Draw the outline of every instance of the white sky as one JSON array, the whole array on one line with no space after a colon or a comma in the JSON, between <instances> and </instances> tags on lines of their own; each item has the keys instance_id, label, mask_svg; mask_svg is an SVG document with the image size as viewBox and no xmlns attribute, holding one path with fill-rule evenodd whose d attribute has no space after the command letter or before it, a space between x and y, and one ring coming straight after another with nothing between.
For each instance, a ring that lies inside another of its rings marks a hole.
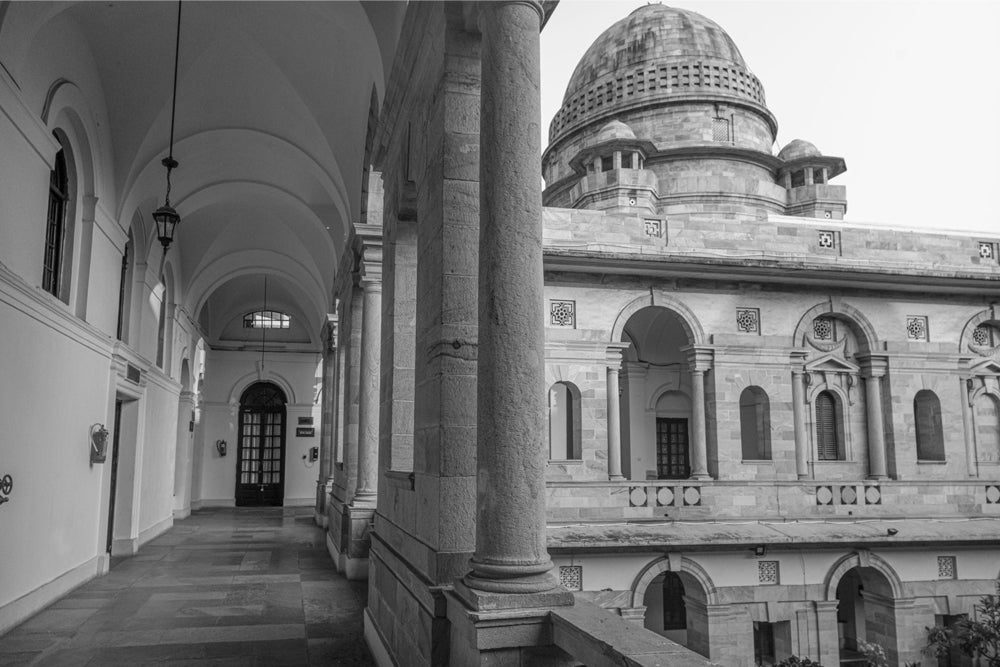
<instances>
[{"instance_id":1,"label":"white sky","mask_svg":"<svg viewBox=\"0 0 1000 667\"><path fill-rule=\"evenodd\" d=\"M848 220L913 227L980 231L1000 237L1000 2L994 0L906 1L790 0L681 0L663 3L702 13L725 29L740 49L749 68L763 81L768 106L779 122L776 151L796 137L813 142L824 154L844 157L849 170L832 182L847 186ZM647 1L562 0L541 35L543 147L547 146L548 125L560 105L571 73L589 46L605 29Z\"/></svg>"}]
</instances>

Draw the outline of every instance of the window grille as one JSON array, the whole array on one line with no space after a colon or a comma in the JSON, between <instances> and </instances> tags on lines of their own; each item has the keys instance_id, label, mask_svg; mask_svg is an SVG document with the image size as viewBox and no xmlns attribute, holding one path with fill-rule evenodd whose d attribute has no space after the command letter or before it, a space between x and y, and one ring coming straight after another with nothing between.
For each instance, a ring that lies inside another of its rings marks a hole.
<instances>
[{"instance_id":1,"label":"window grille","mask_svg":"<svg viewBox=\"0 0 1000 667\"><path fill-rule=\"evenodd\" d=\"M583 590L582 585L582 566L559 566L559 576L561 585L569 591L579 591Z\"/></svg>"},{"instance_id":2,"label":"window grille","mask_svg":"<svg viewBox=\"0 0 1000 667\"><path fill-rule=\"evenodd\" d=\"M717 117L713 119L713 141L718 142L725 142L727 143L731 141L730 128L730 120L723 118Z\"/></svg>"}]
</instances>

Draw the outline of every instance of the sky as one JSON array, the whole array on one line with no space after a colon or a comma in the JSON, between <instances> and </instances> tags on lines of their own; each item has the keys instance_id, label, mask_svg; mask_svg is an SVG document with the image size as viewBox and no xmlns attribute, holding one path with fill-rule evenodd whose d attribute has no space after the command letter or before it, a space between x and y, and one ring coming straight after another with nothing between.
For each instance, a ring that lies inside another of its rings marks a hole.
<instances>
[{"instance_id":1,"label":"sky","mask_svg":"<svg viewBox=\"0 0 1000 667\"><path fill-rule=\"evenodd\" d=\"M907 227L987 232L1000 239L1000 101L1000 2L993 0L906 1L900 0L723 0L681 1L666 4L698 12L718 23L734 39L751 71L763 82L768 107L778 120L778 135L774 153L796 137L814 143L823 154L844 157L848 171L831 182L847 186L848 221ZM574 67L601 32L647 1L562 0L541 35L543 147L547 145L548 125L560 105Z\"/></svg>"}]
</instances>

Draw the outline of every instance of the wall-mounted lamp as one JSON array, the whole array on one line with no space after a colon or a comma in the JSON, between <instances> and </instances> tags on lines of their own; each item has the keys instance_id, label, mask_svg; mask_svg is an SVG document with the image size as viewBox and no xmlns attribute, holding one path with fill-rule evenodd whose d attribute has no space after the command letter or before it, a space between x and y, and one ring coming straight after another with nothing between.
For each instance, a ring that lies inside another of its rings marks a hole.
<instances>
[{"instance_id":1,"label":"wall-mounted lamp","mask_svg":"<svg viewBox=\"0 0 1000 667\"><path fill-rule=\"evenodd\" d=\"M0 506L10 500L8 496L12 493L13 481L11 474L5 474L0 480Z\"/></svg>"},{"instance_id":2,"label":"wall-mounted lamp","mask_svg":"<svg viewBox=\"0 0 1000 667\"><path fill-rule=\"evenodd\" d=\"M898 529L894 528L888 528L887 531L887 535L891 537L892 536L894 536L898 534Z\"/></svg>"},{"instance_id":3,"label":"wall-mounted lamp","mask_svg":"<svg viewBox=\"0 0 1000 667\"><path fill-rule=\"evenodd\" d=\"M98 463L105 463L107 454L107 448L109 433L103 424L96 423L90 427L90 460L91 464Z\"/></svg>"},{"instance_id":4,"label":"wall-mounted lamp","mask_svg":"<svg viewBox=\"0 0 1000 667\"><path fill-rule=\"evenodd\" d=\"M227 453L227 441L220 439L215 442L217 451L220 457L225 457Z\"/></svg>"},{"instance_id":5,"label":"wall-mounted lamp","mask_svg":"<svg viewBox=\"0 0 1000 667\"><path fill-rule=\"evenodd\" d=\"M758 545L754 547L754 555L757 557L762 557L766 555L766 545Z\"/></svg>"}]
</instances>

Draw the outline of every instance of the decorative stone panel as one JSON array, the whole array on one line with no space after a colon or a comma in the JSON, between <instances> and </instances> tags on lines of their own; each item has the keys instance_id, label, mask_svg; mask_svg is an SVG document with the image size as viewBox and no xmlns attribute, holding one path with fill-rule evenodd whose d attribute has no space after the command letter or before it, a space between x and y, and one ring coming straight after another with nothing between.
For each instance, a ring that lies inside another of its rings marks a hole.
<instances>
[{"instance_id":1,"label":"decorative stone panel","mask_svg":"<svg viewBox=\"0 0 1000 667\"><path fill-rule=\"evenodd\" d=\"M759 309L753 308L739 308L736 312L736 318L737 330L742 333L748 333L760 335L760 324Z\"/></svg>"},{"instance_id":2,"label":"decorative stone panel","mask_svg":"<svg viewBox=\"0 0 1000 667\"><path fill-rule=\"evenodd\" d=\"M779 561L768 560L766 561L758 561L758 580L760 584L771 584L775 585L779 584Z\"/></svg>"},{"instance_id":3,"label":"decorative stone panel","mask_svg":"<svg viewBox=\"0 0 1000 667\"><path fill-rule=\"evenodd\" d=\"M881 505L883 496L879 485L840 485L836 486L828 485L817 485L815 489L816 504L820 506L847 505Z\"/></svg>"},{"instance_id":4,"label":"decorative stone panel","mask_svg":"<svg viewBox=\"0 0 1000 667\"><path fill-rule=\"evenodd\" d=\"M979 325L974 330L972 336L974 344L978 346L987 347L993 347L993 329L988 325Z\"/></svg>"},{"instance_id":5,"label":"decorative stone panel","mask_svg":"<svg viewBox=\"0 0 1000 667\"><path fill-rule=\"evenodd\" d=\"M822 317L814 319L813 324L813 338L819 341L834 341L834 322L832 318L824 318Z\"/></svg>"},{"instance_id":6,"label":"decorative stone panel","mask_svg":"<svg viewBox=\"0 0 1000 667\"><path fill-rule=\"evenodd\" d=\"M986 485L986 504L1000 504L1000 486L996 485Z\"/></svg>"},{"instance_id":7,"label":"decorative stone panel","mask_svg":"<svg viewBox=\"0 0 1000 667\"><path fill-rule=\"evenodd\" d=\"M914 341L925 342L929 340L927 316L907 316L906 321L907 339Z\"/></svg>"},{"instance_id":8,"label":"decorative stone panel","mask_svg":"<svg viewBox=\"0 0 1000 667\"><path fill-rule=\"evenodd\" d=\"M864 497L865 501L865 504L872 505L878 505L882 504L882 494L879 486L872 485L865 487Z\"/></svg>"},{"instance_id":9,"label":"decorative stone panel","mask_svg":"<svg viewBox=\"0 0 1000 667\"><path fill-rule=\"evenodd\" d=\"M553 326L575 328L576 323L575 308L575 301L559 300L550 300L550 321Z\"/></svg>"},{"instance_id":10,"label":"decorative stone panel","mask_svg":"<svg viewBox=\"0 0 1000 667\"><path fill-rule=\"evenodd\" d=\"M956 579L956 556L937 556L938 572L938 578L943 579Z\"/></svg>"},{"instance_id":11,"label":"decorative stone panel","mask_svg":"<svg viewBox=\"0 0 1000 667\"><path fill-rule=\"evenodd\" d=\"M818 231L818 237L817 241L818 247L822 250L837 250L837 233L834 231Z\"/></svg>"},{"instance_id":12,"label":"decorative stone panel","mask_svg":"<svg viewBox=\"0 0 1000 667\"><path fill-rule=\"evenodd\" d=\"M858 502L858 496L854 486L841 486L839 489L841 504L848 505L856 505Z\"/></svg>"},{"instance_id":13,"label":"decorative stone panel","mask_svg":"<svg viewBox=\"0 0 1000 667\"><path fill-rule=\"evenodd\" d=\"M658 219L644 219L644 231L647 236L655 238L662 238L664 225L663 221Z\"/></svg>"},{"instance_id":14,"label":"decorative stone panel","mask_svg":"<svg viewBox=\"0 0 1000 667\"><path fill-rule=\"evenodd\" d=\"M831 486L818 486L816 489L816 504L823 506L833 504L833 491Z\"/></svg>"},{"instance_id":15,"label":"decorative stone panel","mask_svg":"<svg viewBox=\"0 0 1000 667\"><path fill-rule=\"evenodd\" d=\"M559 566L559 574L560 584L569 591L582 591L582 566Z\"/></svg>"},{"instance_id":16,"label":"decorative stone panel","mask_svg":"<svg viewBox=\"0 0 1000 667\"><path fill-rule=\"evenodd\" d=\"M684 506L701 506L701 492L700 487L694 486L684 486L682 496Z\"/></svg>"},{"instance_id":17,"label":"decorative stone panel","mask_svg":"<svg viewBox=\"0 0 1000 667\"><path fill-rule=\"evenodd\" d=\"M979 247L978 254L981 259L991 261L996 261L997 256L995 243L980 241L978 245Z\"/></svg>"}]
</instances>

